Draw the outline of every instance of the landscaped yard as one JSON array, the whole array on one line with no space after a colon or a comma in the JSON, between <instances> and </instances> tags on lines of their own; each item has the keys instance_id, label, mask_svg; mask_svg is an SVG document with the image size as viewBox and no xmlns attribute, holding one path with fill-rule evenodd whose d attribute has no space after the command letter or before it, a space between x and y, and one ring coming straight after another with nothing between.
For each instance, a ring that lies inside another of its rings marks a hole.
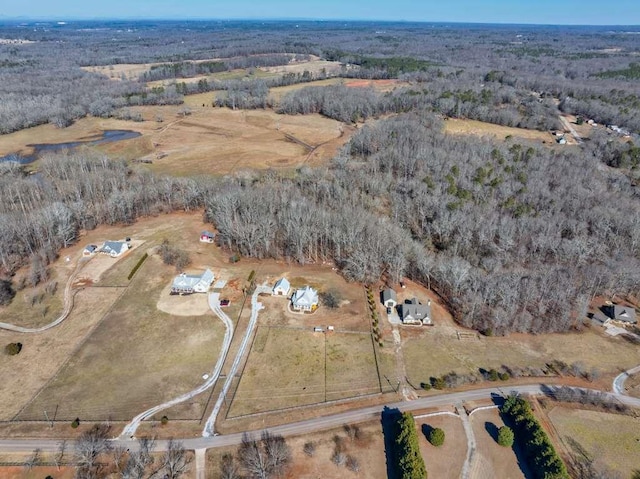
<instances>
[{"instance_id":1,"label":"landscaped yard","mask_svg":"<svg viewBox=\"0 0 640 479\"><path fill-rule=\"evenodd\" d=\"M467 438L460 419L446 415L442 415L416 419L420 448L429 477L445 479L458 479L461 474L467 448ZM430 428L439 428L445 431L445 443L439 447L432 446L427 439L427 434Z\"/></svg>"}]
</instances>

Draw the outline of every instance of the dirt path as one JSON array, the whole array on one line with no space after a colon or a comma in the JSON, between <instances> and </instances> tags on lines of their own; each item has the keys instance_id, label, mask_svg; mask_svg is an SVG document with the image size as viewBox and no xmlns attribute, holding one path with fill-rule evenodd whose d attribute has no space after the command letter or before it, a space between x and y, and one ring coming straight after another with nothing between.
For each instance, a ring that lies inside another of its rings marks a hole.
<instances>
[{"instance_id":1,"label":"dirt path","mask_svg":"<svg viewBox=\"0 0 640 479\"><path fill-rule=\"evenodd\" d=\"M196 479L206 479L206 449L195 449L195 457L196 475Z\"/></svg>"},{"instance_id":2,"label":"dirt path","mask_svg":"<svg viewBox=\"0 0 640 479\"><path fill-rule=\"evenodd\" d=\"M625 386L624 385L629 376L640 372L640 366L637 366L624 372L620 374L614 379L612 388L614 394L621 395L627 395Z\"/></svg>"},{"instance_id":3,"label":"dirt path","mask_svg":"<svg viewBox=\"0 0 640 479\"><path fill-rule=\"evenodd\" d=\"M467 438L467 452L461 475L461 479L468 479L473 477L470 472L474 470L474 465L476 454L476 442L474 433L468 416L465 409L462 404L456 405L456 410L462 421Z\"/></svg>"},{"instance_id":4,"label":"dirt path","mask_svg":"<svg viewBox=\"0 0 640 479\"><path fill-rule=\"evenodd\" d=\"M219 293L211 293L209 296L209 305L212 311L222 320L225 325L226 329L222 347L218 360L211 374L202 385L197 388L171 400L142 412L126 425L119 437L124 439L133 437L141 422L151 417L161 411L191 399L210 388L215 384L218 379L227 356L233 335L233 322L221 309L219 305Z\"/></svg>"},{"instance_id":5,"label":"dirt path","mask_svg":"<svg viewBox=\"0 0 640 479\"><path fill-rule=\"evenodd\" d=\"M223 388L215 404L212 412L206 423L202 433L202 437L209 437L215 435L215 422L225 400L227 394L231 386L247 347L254 332L257 323L258 313L263 307L262 303L258 303L258 295L262 293L270 293L272 288L264 284L257 287L252 296L251 302L252 306L251 317L246 331L229 373L227 374Z\"/></svg>"},{"instance_id":6,"label":"dirt path","mask_svg":"<svg viewBox=\"0 0 640 479\"><path fill-rule=\"evenodd\" d=\"M66 283L63 298L63 302L64 306L63 311L57 319L47 325L37 328L28 328L0 322L0 329L21 333L38 333L46 331L55 327L64 321L70 313L73 307L73 288L72 286L80 269L88 262L82 258L78 260L76 267Z\"/></svg>"}]
</instances>

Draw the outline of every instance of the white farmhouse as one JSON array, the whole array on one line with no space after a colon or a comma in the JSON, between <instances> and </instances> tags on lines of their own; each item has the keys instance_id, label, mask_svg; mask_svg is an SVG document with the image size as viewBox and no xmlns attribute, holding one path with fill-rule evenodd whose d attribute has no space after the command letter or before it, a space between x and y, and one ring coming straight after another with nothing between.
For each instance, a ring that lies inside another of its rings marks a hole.
<instances>
[{"instance_id":1,"label":"white farmhouse","mask_svg":"<svg viewBox=\"0 0 640 479\"><path fill-rule=\"evenodd\" d=\"M105 241L99 252L103 254L106 254L114 258L120 256L130 248L129 242L124 241Z\"/></svg>"},{"instance_id":2,"label":"white farmhouse","mask_svg":"<svg viewBox=\"0 0 640 479\"><path fill-rule=\"evenodd\" d=\"M214 280L214 274L208 269L201 275L187 275L183 273L175 277L172 284L171 289L171 294L207 293Z\"/></svg>"},{"instance_id":3,"label":"white farmhouse","mask_svg":"<svg viewBox=\"0 0 640 479\"><path fill-rule=\"evenodd\" d=\"M291 299L291 303L292 309L299 311L303 311L312 312L316 310L318 306L319 300L317 291L309 286L304 286L306 287L296 290Z\"/></svg>"}]
</instances>

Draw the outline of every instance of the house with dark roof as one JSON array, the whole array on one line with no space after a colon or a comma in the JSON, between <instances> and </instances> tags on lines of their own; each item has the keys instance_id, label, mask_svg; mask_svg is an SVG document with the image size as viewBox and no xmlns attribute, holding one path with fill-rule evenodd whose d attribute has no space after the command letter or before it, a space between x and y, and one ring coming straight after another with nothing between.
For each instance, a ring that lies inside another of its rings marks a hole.
<instances>
[{"instance_id":1,"label":"house with dark roof","mask_svg":"<svg viewBox=\"0 0 640 479\"><path fill-rule=\"evenodd\" d=\"M432 323L430 307L430 300L425 304L420 303L415 297L410 300L406 300L401 306L400 316L403 324L422 325L431 325Z\"/></svg>"},{"instance_id":2,"label":"house with dark roof","mask_svg":"<svg viewBox=\"0 0 640 479\"><path fill-rule=\"evenodd\" d=\"M612 304L610 305L605 305L602 307L602 311L606 316L608 320L607 322L615 322L623 324L636 324L637 322L636 313L634 308L632 307L616 304Z\"/></svg>"},{"instance_id":3,"label":"house with dark roof","mask_svg":"<svg viewBox=\"0 0 640 479\"><path fill-rule=\"evenodd\" d=\"M90 244L86 246L83 251L83 256L87 257L92 255L95 254L98 249L98 246L96 245Z\"/></svg>"},{"instance_id":4,"label":"house with dark roof","mask_svg":"<svg viewBox=\"0 0 640 479\"><path fill-rule=\"evenodd\" d=\"M383 305L387 308L393 308L397 306L397 296L394 290L389 288L382 291L381 294L381 301Z\"/></svg>"}]
</instances>

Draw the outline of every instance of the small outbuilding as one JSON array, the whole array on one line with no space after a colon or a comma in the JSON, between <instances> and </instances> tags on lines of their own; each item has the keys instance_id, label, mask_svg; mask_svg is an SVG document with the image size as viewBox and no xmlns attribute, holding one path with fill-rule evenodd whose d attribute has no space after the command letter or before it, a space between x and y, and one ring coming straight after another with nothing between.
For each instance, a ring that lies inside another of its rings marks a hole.
<instances>
[{"instance_id":1,"label":"small outbuilding","mask_svg":"<svg viewBox=\"0 0 640 479\"><path fill-rule=\"evenodd\" d=\"M291 303L292 309L299 311L312 312L316 310L318 306L319 301L318 292L309 286L304 287L295 291L291 299Z\"/></svg>"},{"instance_id":2,"label":"small outbuilding","mask_svg":"<svg viewBox=\"0 0 640 479\"><path fill-rule=\"evenodd\" d=\"M215 234L211 232L207 231L202 231L200 237L200 242L209 243L213 243L215 238Z\"/></svg>"},{"instance_id":3,"label":"small outbuilding","mask_svg":"<svg viewBox=\"0 0 640 479\"><path fill-rule=\"evenodd\" d=\"M432 323L430 308L431 301L429 300L426 305L421 303L414 297L410 300L405 301L405 303L401 305L401 319L404 324L421 325L431 325Z\"/></svg>"},{"instance_id":4,"label":"small outbuilding","mask_svg":"<svg viewBox=\"0 0 640 479\"><path fill-rule=\"evenodd\" d=\"M99 250L100 253L108 255L115 258L120 256L126 252L130 248L130 244L125 241L106 241L103 245Z\"/></svg>"},{"instance_id":5,"label":"small outbuilding","mask_svg":"<svg viewBox=\"0 0 640 479\"><path fill-rule=\"evenodd\" d=\"M381 301L383 305L387 308L395 308L397 305L397 295L394 290L389 288L382 291L381 294Z\"/></svg>"},{"instance_id":6,"label":"small outbuilding","mask_svg":"<svg viewBox=\"0 0 640 479\"><path fill-rule=\"evenodd\" d=\"M287 279L283 277L276 282L272 290L272 295L277 296L283 296L287 297L291 289L290 283Z\"/></svg>"},{"instance_id":7,"label":"small outbuilding","mask_svg":"<svg viewBox=\"0 0 640 479\"><path fill-rule=\"evenodd\" d=\"M83 251L83 256L88 257L94 255L98 249L98 246L96 245L90 244L85 247Z\"/></svg>"},{"instance_id":8,"label":"small outbuilding","mask_svg":"<svg viewBox=\"0 0 640 479\"><path fill-rule=\"evenodd\" d=\"M181 294L204 293L208 292L209 289L214 280L214 274L208 269L201 275L188 275L183 273L175 277L172 284L171 289L171 294Z\"/></svg>"}]
</instances>

